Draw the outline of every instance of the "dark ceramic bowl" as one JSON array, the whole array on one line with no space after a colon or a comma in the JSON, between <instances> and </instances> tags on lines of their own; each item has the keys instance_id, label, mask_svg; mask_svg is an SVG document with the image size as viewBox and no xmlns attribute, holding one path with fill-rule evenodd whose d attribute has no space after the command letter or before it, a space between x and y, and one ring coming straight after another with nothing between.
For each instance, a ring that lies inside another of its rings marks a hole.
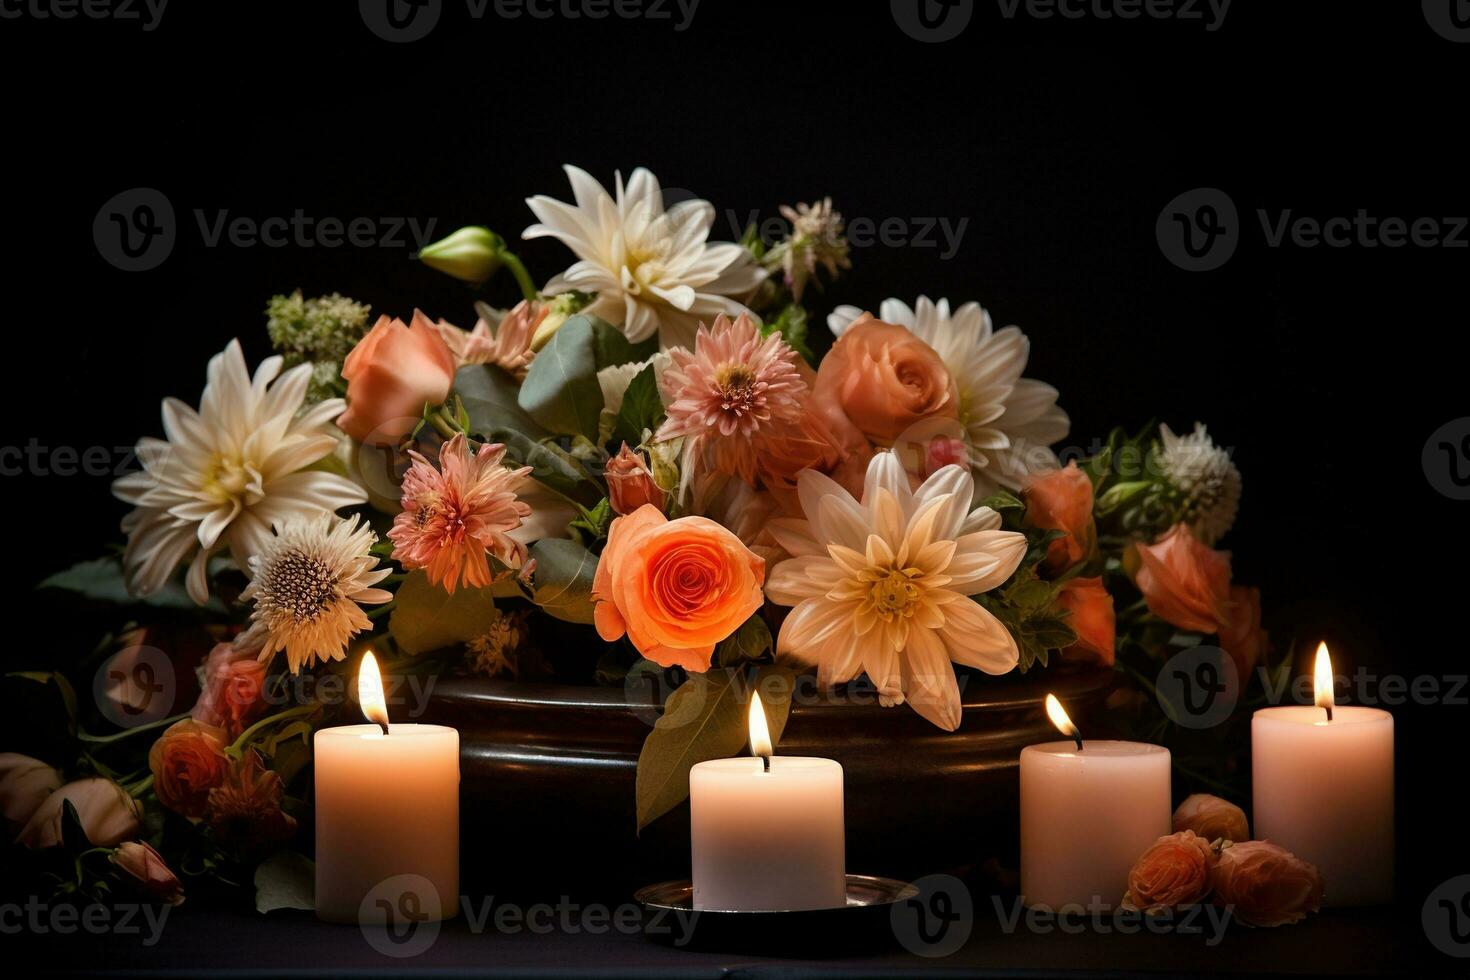
<instances>
[{"instance_id":1,"label":"dark ceramic bowl","mask_svg":"<svg viewBox=\"0 0 1470 980\"><path fill-rule=\"evenodd\" d=\"M469 892L542 899L569 896L622 903L641 885L689 876L688 801L636 834L635 777L638 752L658 710L621 689L451 678L436 685L424 722L452 725L461 732L462 877ZM779 754L829 757L844 765L848 872L911 880L922 875L979 865L993 858L1013 868L1018 836L1018 753L1027 745L1060 737L1044 716L1044 697L1054 691L1081 722L1099 707L1114 683L1112 670L1049 670L992 678L965 672L962 691L963 720L956 733L941 732L906 706L883 708L860 692L798 698L778 747Z\"/></svg>"}]
</instances>

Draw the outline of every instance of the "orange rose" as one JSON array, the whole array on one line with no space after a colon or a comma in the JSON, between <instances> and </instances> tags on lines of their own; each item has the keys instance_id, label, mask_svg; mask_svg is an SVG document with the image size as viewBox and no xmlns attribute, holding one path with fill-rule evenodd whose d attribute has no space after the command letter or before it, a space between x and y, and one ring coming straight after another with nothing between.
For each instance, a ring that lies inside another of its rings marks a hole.
<instances>
[{"instance_id":1,"label":"orange rose","mask_svg":"<svg viewBox=\"0 0 1470 980\"><path fill-rule=\"evenodd\" d=\"M1249 840L1249 824L1244 811L1234 804L1219 797L1208 794L1193 794L1184 800L1173 814L1173 829L1177 832L1188 830L1209 841L1221 839L1237 842Z\"/></svg>"},{"instance_id":2,"label":"orange rose","mask_svg":"<svg viewBox=\"0 0 1470 980\"><path fill-rule=\"evenodd\" d=\"M1212 550L1192 535L1187 526L1182 523L1176 525L1153 545L1136 544L1136 556L1139 561L1135 581L1152 613L1178 628L1205 633L1217 633L1226 622L1230 604L1230 561L1227 553Z\"/></svg>"},{"instance_id":3,"label":"orange rose","mask_svg":"<svg viewBox=\"0 0 1470 980\"><path fill-rule=\"evenodd\" d=\"M113 780L101 777L90 777L68 783L48 796L33 814L16 839L27 847L44 848L63 843L62 823L65 804L70 803L76 811L83 831L89 842L97 847L111 847L138 834L141 828L142 809L139 803Z\"/></svg>"},{"instance_id":4,"label":"orange rose","mask_svg":"<svg viewBox=\"0 0 1470 980\"><path fill-rule=\"evenodd\" d=\"M1242 686L1246 683L1249 674L1254 668L1268 642L1268 635L1262 628L1262 617L1260 591L1256 587L1232 586L1230 590L1230 607L1226 621L1219 631L1219 644L1234 661Z\"/></svg>"},{"instance_id":5,"label":"orange rose","mask_svg":"<svg viewBox=\"0 0 1470 980\"><path fill-rule=\"evenodd\" d=\"M1059 573L1083 560L1092 550L1095 540L1095 526L1093 518L1093 488L1091 479L1071 461L1065 468L1053 470L1035 476L1024 491L1026 508L1025 523L1032 527L1065 532L1065 537L1053 540L1048 547L1046 566L1052 573Z\"/></svg>"},{"instance_id":6,"label":"orange rose","mask_svg":"<svg viewBox=\"0 0 1470 980\"><path fill-rule=\"evenodd\" d=\"M634 453L624 441L619 453L608 461L605 471L609 502L614 512L620 515L631 514L647 503L662 511L667 495L656 483L645 459L641 453Z\"/></svg>"},{"instance_id":7,"label":"orange rose","mask_svg":"<svg viewBox=\"0 0 1470 980\"><path fill-rule=\"evenodd\" d=\"M1210 842L1187 830L1160 838L1136 861L1128 876L1128 889L1123 902L1124 906L1150 913L1166 912L1184 906L1198 904L1211 893L1218 858Z\"/></svg>"},{"instance_id":8,"label":"orange rose","mask_svg":"<svg viewBox=\"0 0 1470 980\"><path fill-rule=\"evenodd\" d=\"M906 328L880 321L866 314L848 328L822 361L818 369L814 393L817 410L842 417L830 420L838 432L842 421L851 422L866 438L885 445L894 443L908 427L932 417L958 418L959 396L955 382L938 354Z\"/></svg>"},{"instance_id":9,"label":"orange rose","mask_svg":"<svg viewBox=\"0 0 1470 980\"><path fill-rule=\"evenodd\" d=\"M1324 883L1316 867L1277 845L1266 841L1247 841L1232 844L1222 850L1216 872L1216 903L1233 909L1237 919L1248 925L1269 927L1296 922L1320 908L1324 890Z\"/></svg>"},{"instance_id":10,"label":"orange rose","mask_svg":"<svg viewBox=\"0 0 1470 980\"><path fill-rule=\"evenodd\" d=\"M200 818L207 812L209 792L223 781L229 768L229 761L224 752L226 734L219 728L188 719L173 724L153 745L149 753L149 766L154 778L154 790L161 804L189 818Z\"/></svg>"},{"instance_id":11,"label":"orange rose","mask_svg":"<svg viewBox=\"0 0 1470 980\"><path fill-rule=\"evenodd\" d=\"M1067 622L1077 635L1077 642L1065 650L1065 656L1094 661L1104 666L1112 666L1115 661L1115 616L1113 599L1103 586L1101 578L1077 578L1064 583L1056 597L1056 605L1070 613Z\"/></svg>"},{"instance_id":12,"label":"orange rose","mask_svg":"<svg viewBox=\"0 0 1470 980\"><path fill-rule=\"evenodd\" d=\"M341 374L348 382L348 408L337 420L337 425L358 442L376 445L392 445L415 429L426 404L439 405L449 396L456 368L455 359L434 325L417 309L410 328L397 319L382 316L371 330L346 357Z\"/></svg>"},{"instance_id":13,"label":"orange rose","mask_svg":"<svg viewBox=\"0 0 1470 980\"><path fill-rule=\"evenodd\" d=\"M122 843L112 855L112 862L121 870L135 880L142 891L151 896L174 906L182 904L184 897L182 885L158 852L144 841Z\"/></svg>"},{"instance_id":14,"label":"orange rose","mask_svg":"<svg viewBox=\"0 0 1470 980\"><path fill-rule=\"evenodd\" d=\"M602 639L611 642L626 634L642 655L663 666L680 666L697 673L707 669L716 643L726 638L762 605L765 563L726 528L703 517L685 517L671 522L651 503L613 522L594 578L595 624Z\"/></svg>"}]
</instances>

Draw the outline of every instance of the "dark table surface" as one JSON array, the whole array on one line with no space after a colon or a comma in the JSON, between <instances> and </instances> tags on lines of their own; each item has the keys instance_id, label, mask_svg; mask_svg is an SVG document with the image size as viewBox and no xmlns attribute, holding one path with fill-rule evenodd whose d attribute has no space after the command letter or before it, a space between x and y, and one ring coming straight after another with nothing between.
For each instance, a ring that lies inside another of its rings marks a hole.
<instances>
[{"instance_id":1,"label":"dark table surface","mask_svg":"<svg viewBox=\"0 0 1470 980\"><path fill-rule=\"evenodd\" d=\"M1455 959L1433 948L1415 910L1327 911L1291 928L1252 929L1229 923L1221 934L1202 919L1200 932L1118 934L1090 924L1046 931L1021 924L1008 930L990 899L977 903L963 946L946 956L918 956L893 939L892 931L864 927L869 950L854 953L845 938L837 949L807 949L800 955L674 948L653 942L631 927L631 913L599 933L582 927L580 909L561 916L553 906L538 915L535 932L525 923L502 932L491 921L478 930L464 914L438 928L424 949L408 955L386 955L381 932L371 938L357 927L321 924L307 912L229 913L185 906L169 912L156 936L144 917L130 923L138 932L14 928L15 918L4 924L5 949L24 952L40 970L89 974L373 975L624 976L756 977L978 975L982 976L1337 975L1470 975L1470 959ZM394 953L423 942L419 936Z\"/></svg>"}]
</instances>

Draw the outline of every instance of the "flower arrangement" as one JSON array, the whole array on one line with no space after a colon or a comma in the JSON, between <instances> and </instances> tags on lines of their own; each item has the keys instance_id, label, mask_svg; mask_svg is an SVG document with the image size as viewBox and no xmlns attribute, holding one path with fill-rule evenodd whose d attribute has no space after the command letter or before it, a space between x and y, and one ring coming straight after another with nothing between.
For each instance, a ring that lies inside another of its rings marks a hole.
<instances>
[{"instance_id":1,"label":"flower arrangement","mask_svg":"<svg viewBox=\"0 0 1470 980\"><path fill-rule=\"evenodd\" d=\"M138 441L139 469L113 484L128 512L123 552L52 576L42 588L109 604L119 628L170 633L105 643L102 650L160 649L180 679L169 713L102 731L72 693L86 660L23 679L58 692L71 718L43 756L5 755L0 798L29 868L83 893L129 885L174 902L189 888L241 884L293 841L309 807L303 776L313 729L347 713L339 695L358 652L372 646L397 678L463 673L610 684L653 673L671 688L665 719L651 730L639 764L636 818L640 828L684 799L691 764L743 751L741 712L717 711L723 693L759 683L778 734L799 672L833 688L865 674L888 709L914 711L944 731L961 725L960 675L999 675L1071 662L1118 669L1142 683L1169 652L1215 638L1245 675L1265 652L1258 593L1232 582L1229 555L1214 548L1235 521L1241 474L1201 425L1180 436L1166 426L1112 434L1099 453L1061 461L1056 450L1071 428L1055 388L1025 376L1031 340L1015 326L997 330L978 302L884 300L876 311L839 305L826 320L834 339L822 357L808 303L851 266L842 220L829 201L781 209L792 228L782 241L710 242L715 208L701 199L665 207L659 181L641 168L609 191L587 173L568 166L573 201L533 196L527 237L560 240L576 260L541 286L497 233L468 227L423 250L420 260L491 295L507 270L521 296L508 310L477 301L471 330L424 314L378 316L344 296L276 296L266 311L274 354L250 371L238 340L210 360L199 404L165 398L162 437ZM705 724L666 724L682 702ZM1133 724L1157 724L1124 697Z\"/></svg>"}]
</instances>

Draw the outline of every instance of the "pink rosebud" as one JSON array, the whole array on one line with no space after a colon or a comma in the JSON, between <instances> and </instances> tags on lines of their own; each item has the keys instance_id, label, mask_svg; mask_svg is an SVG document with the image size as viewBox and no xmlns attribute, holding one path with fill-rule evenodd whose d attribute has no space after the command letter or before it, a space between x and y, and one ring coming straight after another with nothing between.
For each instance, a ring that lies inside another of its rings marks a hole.
<instances>
[{"instance_id":1,"label":"pink rosebud","mask_svg":"<svg viewBox=\"0 0 1470 980\"><path fill-rule=\"evenodd\" d=\"M1135 578L1136 584L1153 614L1178 628L1210 634L1219 632L1225 624L1230 607L1230 562L1228 554L1213 550L1196 539L1185 524L1176 525L1153 545L1137 544L1134 552L1139 562Z\"/></svg>"},{"instance_id":2,"label":"pink rosebud","mask_svg":"<svg viewBox=\"0 0 1470 980\"><path fill-rule=\"evenodd\" d=\"M47 797L31 817L16 839L30 848L44 848L62 843L62 821L65 803L70 802L76 811L87 839L95 846L111 847L137 835L141 827L141 806L114 781L100 777L93 777L68 783Z\"/></svg>"},{"instance_id":3,"label":"pink rosebud","mask_svg":"<svg viewBox=\"0 0 1470 980\"><path fill-rule=\"evenodd\" d=\"M348 355L342 367L342 377L348 381L348 408L337 420L338 427L358 442L376 445L392 445L415 429L426 405L439 405L449 396L456 368L455 358L435 327L421 311L415 311L411 326L384 315Z\"/></svg>"},{"instance_id":4,"label":"pink rosebud","mask_svg":"<svg viewBox=\"0 0 1470 980\"><path fill-rule=\"evenodd\" d=\"M1113 599L1103 586L1101 577L1072 579L1063 584L1057 594L1056 605L1070 613L1067 622L1077 636L1077 641L1063 653L1069 658L1095 662L1110 667L1115 663L1115 638L1116 626Z\"/></svg>"},{"instance_id":5,"label":"pink rosebud","mask_svg":"<svg viewBox=\"0 0 1470 980\"><path fill-rule=\"evenodd\" d=\"M651 504L662 512L667 496L658 486L643 456L630 450L625 441L619 453L608 462L605 472L610 505L618 515L629 515L646 504Z\"/></svg>"},{"instance_id":6,"label":"pink rosebud","mask_svg":"<svg viewBox=\"0 0 1470 980\"><path fill-rule=\"evenodd\" d=\"M1281 847L1268 841L1247 841L1229 845L1222 850L1216 871L1216 903L1233 909L1236 918L1248 925L1269 927L1296 922L1320 908L1324 890L1324 883L1317 868Z\"/></svg>"},{"instance_id":7,"label":"pink rosebud","mask_svg":"<svg viewBox=\"0 0 1470 980\"><path fill-rule=\"evenodd\" d=\"M1185 799L1175 811L1173 817L1173 829L1177 832L1188 830L1209 841L1220 839L1236 842L1249 840L1249 824L1244 811L1234 804L1219 797L1208 794L1193 794Z\"/></svg>"},{"instance_id":8,"label":"pink rosebud","mask_svg":"<svg viewBox=\"0 0 1470 980\"><path fill-rule=\"evenodd\" d=\"M43 762L17 753L0 753L0 811L12 833L24 826L48 796L62 786L61 772Z\"/></svg>"},{"instance_id":9,"label":"pink rosebud","mask_svg":"<svg viewBox=\"0 0 1470 980\"><path fill-rule=\"evenodd\" d=\"M156 850L145 842L134 841L121 844L112 856L113 863L122 871L134 879L144 892L168 904L176 906L182 904L184 897L183 889L179 880Z\"/></svg>"},{"instance_id":10,"label":"pink rosebud","mask_svg":"<svg viewBox=\"0 0 1470 980\"><path fill-rule=\"evenodd\" d=\"M1095 527L1093 517L1093 485L1088 475L1072 462L1065 468L1048 471L1032 478L1024 492L1026 506L1025 522L1028 526L1065 532L1065 536L1054 540L1049 544L1045 565L1050 572L1059 573L1083 560L1091 552L1095 538Z\"/></svg>"},{"instance_id":11,"label":"pink rosebud","mask_svg":"<svg viewBox=\"0 0 1470 980\"><path fill-rule=\"evenodd\" d=\"M1214 850L1208 841L1187 830L1160 838L1139 858L1128 874L1128 888L1123 905L1149 913L1165 912L1184 906L1197 904L1206 898L1212 889L1214 872L1218 859Z\"/></svg>"},{"instance_id":12,"label":"pink rosebud","mask_svg":"<svg viewBox=\"0 0 1470 980\"><path fill-rule=\"evenodd\" d=\"M259 648L241 647L231 643L220 643L212 649L203 667L204 683L202 692L191 712L192 719L203 724L223 729L231 742L265 711L267 705L263 697L263 688L270 664L259 659Z\"/></svg>"},{"instance_id":13,"label":"pink rosebud","mask_svg":"<svg viewBox=\"0 0 1470 980\"><path fill-rule=\"evenodd\" d=\"M930 441L926 447L925 474L926 478L947 465L957 465L968 469L970 465L967 447L962 439L950 437L939 437Z\"/></svg>"}]
</instances>

